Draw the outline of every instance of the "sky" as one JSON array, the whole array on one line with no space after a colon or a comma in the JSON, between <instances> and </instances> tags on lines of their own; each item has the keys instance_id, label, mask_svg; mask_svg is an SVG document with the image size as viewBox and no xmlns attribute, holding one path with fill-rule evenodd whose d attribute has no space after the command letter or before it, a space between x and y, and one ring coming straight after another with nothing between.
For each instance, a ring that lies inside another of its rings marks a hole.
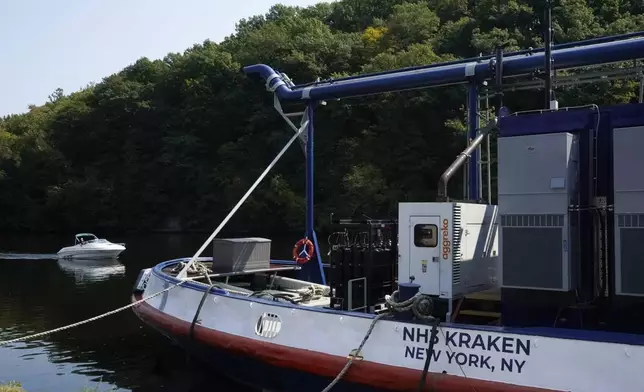
<instances>
[{"instance_id":1,"label":"sky","mask_svg":"<svg viewBox=\"0 0 644 392\"><path fill-rule=\"evenodd\" d=\"M158 59L170 52L180 52L207 39L218 42L234 32L235 23L243 18L266 13L273 4L308 6L324 0L94 0L0 0L0 117L9 114L26 112L29 104L41 105L46 102L50 94L59 87L69 94L120 70L142 57Z\"/></svg>"}]
</instances>

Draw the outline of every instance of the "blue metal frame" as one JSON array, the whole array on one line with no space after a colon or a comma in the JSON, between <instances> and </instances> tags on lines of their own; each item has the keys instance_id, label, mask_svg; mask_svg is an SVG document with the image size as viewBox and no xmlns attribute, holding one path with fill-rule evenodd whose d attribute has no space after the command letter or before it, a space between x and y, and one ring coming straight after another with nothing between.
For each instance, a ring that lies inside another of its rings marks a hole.
<instances>
[{"instance_id":1,"label":"blue metal frame","mask_svg":"<svg viewBox=\"0 0 644 392\"><path fill-rule=\"evenodd\" d=\"M562 110L545 113L537 112L526 114L520 114L504 117L499 120L499 137L506 137L549 133L570 132L574 130L583 130L595 128L597 109L589 106L575 110ZM620 104L612 106L600 108L601 117L605 117L610 114L612 127L628 127L641 125L642 112L644 104Z\"/></svg>"},{"instance_id":2,"label":"blue metal frame","mask_svg":"<svg viewBox=\"0 0 644 392\"><path fill-rule=\"evenodd\" d=\"M314 147L314 118L315 102L310 102L307 108L307 115L309 120L307 132L306 151L306 235L305 233L306 238L312 238L314 229Z\"/></svg>"},{"instance_id":3,"label":"blue metal frame","mask_svg":"<svg viewBox=\"0 0 644 392\"><path fill-rule=\"evenodd\" d=\"M299 279L320 283L326 285L326 280L319 246L315 229L314 198L315 183L314 182L314 117L315 107L318 103L314 101L309 101L306 111L306 115L308 118L306 148L306 207L305 238L312 240L314 244L314 253L313 257L308 263L304 264L297 274Z\"/></svg>"},{"instance_id":4,"label":"blue metal frame","mask_svg":"<svg viewBox=\"0 0 644 392\"><path fill-rule=\"evenodd\" d=\"M246 74L259 74L266 82L266 87L280 100L308 102L306 113L309 117L306 148L306 237L314 241L316 263L309 262L302 269L301 278L317 282L326 283L322 260L314 227L314 109L318 101L329 99L337 99L356 96L451 84L469 83L468 96L468 138L475 139L478 127L478 83L491 77L496 69L492 56L458 61L445 64L433 65L355 76L301 86L293 86L290 81L267 65L259 64L243 67ZM612 40L644 36L644 30L620 36L605 37L555 46L552 52L552 58L557 69L562 69L610 63L644 58L644 37L617 41ZM544 48L531 51L516 52L500 59L504 76L514 76L531 74L543 67L545 57ZM479 152L475 151L470 158L468 170L469 176L468 199L479 200ZM504 128L503 123L510 124L517 117L511 116L502 120L500 129ZM576 121L585 122L589 120L583 117L576 117ZM556 121L550 129L557 129ZM553 116L546 116L548 121L552 121ZM567 122L566 127L570 130L571 123Z\"/></svg>"}]
</instances>

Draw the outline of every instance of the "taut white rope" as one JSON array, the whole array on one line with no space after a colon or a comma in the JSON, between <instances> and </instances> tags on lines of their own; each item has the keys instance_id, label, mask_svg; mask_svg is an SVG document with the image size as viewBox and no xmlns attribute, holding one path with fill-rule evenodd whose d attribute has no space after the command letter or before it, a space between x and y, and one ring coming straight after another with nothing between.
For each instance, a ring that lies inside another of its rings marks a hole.
<instances>
[{"instance_id":1,"label":"taut white rope","mask_svg":"<svg viewBox=\"0 0 644 392\"><path fill-rule=\"evenodd\" d=\"M54 329L22 337L4 341L0 341L0 346L2 346L18 342L30 340L39 337L44 336L69 329L100 319L125 310L137 305L148 300L177 287L186 281L182 281L163 290L122 307L82 321Z\"/></svg>"},{"instance_id":2,"label":"taut white rope","mask_svg":"<svg viewBox=\"0 0 644 392\"><path fill-rule=\"evenodd\" d=\"M305 119L299 129L291 138L273 160L266 168L263 173L259 176L255 182L242 197L220 224L203 244L190 260L178 274L176 278L183 280L187 278L188 269L192 267L196 260L210 243L219 233L230 219L237 211L259 184L275 165L297 138L307 129L309 122L308 118Z\"/></svg>"}]
</instances>

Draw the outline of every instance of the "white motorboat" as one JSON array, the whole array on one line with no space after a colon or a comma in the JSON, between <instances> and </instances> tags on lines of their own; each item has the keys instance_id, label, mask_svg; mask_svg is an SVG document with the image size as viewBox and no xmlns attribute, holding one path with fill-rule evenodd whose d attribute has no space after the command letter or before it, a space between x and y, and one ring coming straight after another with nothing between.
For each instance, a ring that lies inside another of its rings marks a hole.
<instances>
[{"instance_id":1,"label":"white motorboat","mask_svg":"<svg viewBox=\"0 0 644 392\"><path fill-rule=\"evenodd\" d=\"M99 239L94 234L88 233L80 233L75 235L75 244L72 246L62 248L57 254L59 259L68 259L72 258L87 259L104 259L117 258L125 249L125 244L117 243L113 243L105 239Z\"/></svg>"}]
</instances>

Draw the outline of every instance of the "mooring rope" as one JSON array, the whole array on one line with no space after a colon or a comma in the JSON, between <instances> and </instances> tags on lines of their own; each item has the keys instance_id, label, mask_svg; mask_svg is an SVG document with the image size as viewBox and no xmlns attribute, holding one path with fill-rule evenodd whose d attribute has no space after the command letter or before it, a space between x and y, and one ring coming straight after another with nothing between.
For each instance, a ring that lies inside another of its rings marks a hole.
<instances>
[{"instance_id":1,"label":"mooring rope","mask_svg":"<svg viewBox=\"0 0 644 392\"><path fill-rule=\"evenodd\" d=\"M99 315L94 317L71 324L65 326L50 330L5 341L0 341L0 346L2 346L14 343L25 341L59 332L86 324L95 321L131 308L168 291L179 286L186 281L181 281L161 291L124 306Z\"/></svg>"},{"instance_id":2,"label":"mooring rope","mask_svg":"<svg viewBox=\"0 0 644 392\"><path fill-rule=\"evenodd\" d=\"M411 310L418 319L425 320L432 320L435 318L431 315L433 308L433 302L430 296L418 292L410 298L404 301L398 302L399 295L399 291L397 290L393 292L391 296L385 296L385 301L389 307L398 312L403 312Z\"/></svg>"},{"instance_id":3,"label":"mooring rope","mask_svg":"<svg viewBox=\"0 0 644 392\"><path fill-rule=\"evenodd\" d=\"M206 299L213 287L216 287L216 282L215 284L211 283L204 293L198 306L189 329L189 336L191 341L194 340L194 329L201 311Z\"/></svg>"},{"instance_id":4,"label":"mooring rope","mask_svg":"<svg viewBox=\"0 0 644 392\"><path fill-rule=\"evenodd\" d=\"M403 312L411 310L416 317L423 320L428 320L437 321L431 314L433 307L433 302L430 296L418 292L412 297L407 300L401 302L397 302L399 291L394 291L391 296L385 296L385 300L390 309L396 312ZM378 315L374 318L367 332L358 348L354 354L350 354L350 359L341 371L327 387L321 392L328 392L345 376L352 364L355 358L359 356L362 349L366 343L378 321L384 317L391 314L389 311Z\"/></svg>"},{"instance_id":5,"label":"mooring rope","mask_svg":"<svg viewBox=\"0 0 644 392\"><path fill-rule=\"evenodd\" d=\"M322 392L327 392L331 390L344 376L348 371L352 364L355 358L359 356L362 349L366 343L372 332L377 322L382 318L390 313L381 313L374 318L369 328L367 333L364 337L361 343L355 353L351 355L349 360L339 374L335 378Z\"/></svg>"}]
</instances>

